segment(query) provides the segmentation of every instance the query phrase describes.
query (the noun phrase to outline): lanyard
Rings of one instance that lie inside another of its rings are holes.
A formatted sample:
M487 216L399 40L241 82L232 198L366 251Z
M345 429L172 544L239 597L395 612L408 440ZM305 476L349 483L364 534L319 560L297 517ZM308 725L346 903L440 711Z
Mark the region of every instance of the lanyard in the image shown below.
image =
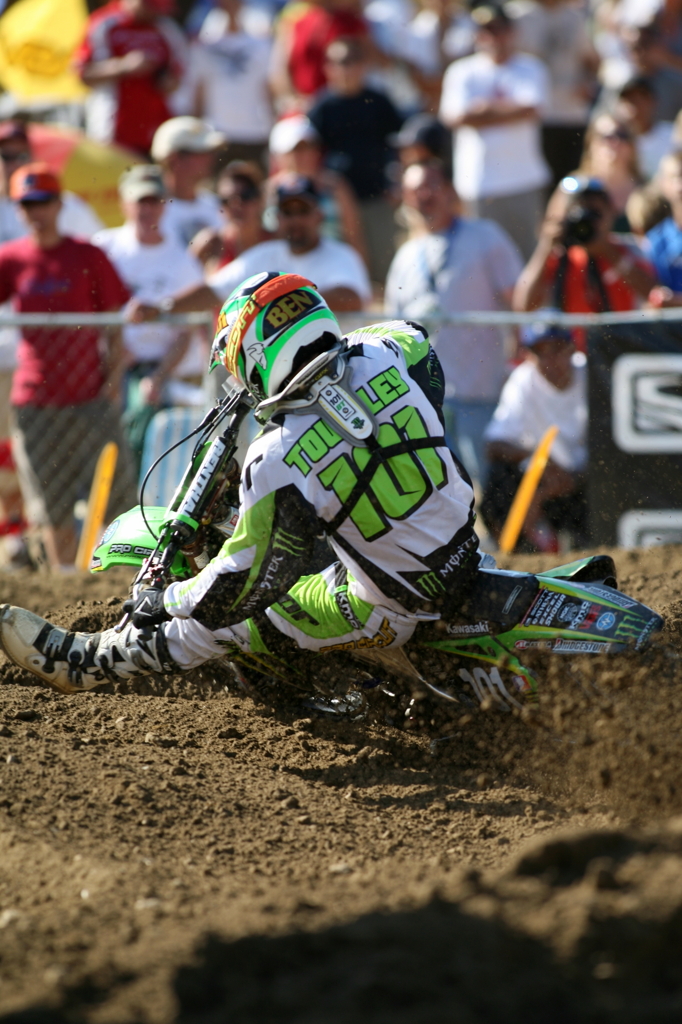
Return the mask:
M445 233L445 246L442 254L437 266L433 267L429 264L426 253L426 248L421 248L420 253L422 268L428 287L428 291L435 295L438 293L437 276L449 264L455 237L459 230L461 223L461 218L455 217L451 222Z

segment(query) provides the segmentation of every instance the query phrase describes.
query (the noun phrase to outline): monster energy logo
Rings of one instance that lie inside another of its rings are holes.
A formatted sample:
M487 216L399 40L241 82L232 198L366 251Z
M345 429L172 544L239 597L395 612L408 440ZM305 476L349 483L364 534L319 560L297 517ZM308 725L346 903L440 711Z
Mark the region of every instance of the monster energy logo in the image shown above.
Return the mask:
M280 528L276 530L273 539L273 546L297 558L305 552L305 544L294 535Z
M626 641L630 639L634 641L638 639L647 625L646 620L640 616L629 613L626 613L618 625L615 632L615 637Z
M438 596L446 589L434 572L430 572L418 578L417 583L425 594L434 598Z

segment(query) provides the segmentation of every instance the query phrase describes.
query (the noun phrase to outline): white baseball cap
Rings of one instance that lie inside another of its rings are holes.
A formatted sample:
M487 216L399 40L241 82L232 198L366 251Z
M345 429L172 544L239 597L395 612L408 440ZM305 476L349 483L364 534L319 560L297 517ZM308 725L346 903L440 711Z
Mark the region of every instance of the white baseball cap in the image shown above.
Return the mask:
M178 116L165 121L157 130L154 136L151 149L152 158L157 162L163 161L172 153L184 150L191 152L204 153L215 149L226 142L226 136L213 128L205 122L192 116Z
M314 126L306 115L294 115L283 119L276 123L270 134L269 141L269 149L271 153L280 155L292 152L298 144L304 141L312 141L319 142L320 138Z

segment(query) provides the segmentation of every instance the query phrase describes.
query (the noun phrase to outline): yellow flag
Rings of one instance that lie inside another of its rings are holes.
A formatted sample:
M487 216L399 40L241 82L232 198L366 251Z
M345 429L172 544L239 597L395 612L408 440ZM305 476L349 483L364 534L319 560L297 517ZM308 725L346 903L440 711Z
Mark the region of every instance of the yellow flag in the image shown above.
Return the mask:
M68 101L81 99L87 91L71 67L74 51L84 37L87 18L86 0L17 0L6 13L0 16L0 84L20 100L49 99Z

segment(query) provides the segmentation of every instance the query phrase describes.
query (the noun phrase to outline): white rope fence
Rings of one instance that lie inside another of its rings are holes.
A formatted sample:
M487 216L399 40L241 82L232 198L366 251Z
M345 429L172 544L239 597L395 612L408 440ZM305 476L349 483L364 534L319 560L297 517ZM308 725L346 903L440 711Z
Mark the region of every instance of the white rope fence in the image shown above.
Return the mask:
M473 311L435 315L417 318L428 328L434 330L444 325L519 326L540 323L549 323L564 327L585 327L614 326L626 324L651 324L682 321L682 307L659 309L644 309L621 312L595 313L565 313L557 310L545 309L524 313L508 311ZM122 327L131 325L124 312L113 313L25 313L21 314L3 313L0 317L0 329L11 327ZM206 326L212 328L215 318L211 311L161 315L156 322L179 326ZM338 314L341 327L348 330L393 319L390 314L360 311Z
M11 327L90 327L94 326L109 327L118 327L131 326L131 322L123 312L108 312L104 313L24 313L20 314L4 313L0 316L0 329ZM157 321L178 326L207 326L212 327L215 319L211 311L181 314L166 314L159 317Z
M541 323L547 323L567 328L580 327L601 327L629 324L639 325L682 321L682 307L659 309L644 309L621 312L595 313L565 313L558 310L544 309L531 312L493 311L473 311L458 313L441 314L434 316L416 317L418 321L431 330L447 325L452 326L474 325L481 326L520 326ZM344 329L355 329L369 323L378 323L392 318L387 314L381 315L358 312L339 314L339 321Z

